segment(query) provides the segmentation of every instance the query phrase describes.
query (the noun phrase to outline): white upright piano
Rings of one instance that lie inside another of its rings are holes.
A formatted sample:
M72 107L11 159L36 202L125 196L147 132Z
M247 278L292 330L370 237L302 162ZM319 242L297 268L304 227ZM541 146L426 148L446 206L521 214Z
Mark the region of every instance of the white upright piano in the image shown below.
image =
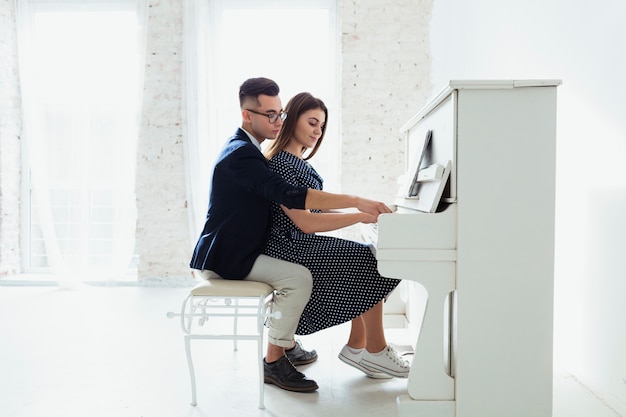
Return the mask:
M379 272L384 276L409 280L407 318L418 334L406 395L397 397L398 416L441 417L547 417L552 415L554 230L555 200L556 97L558 80L506 80L502 81L452 81L400 129L407 137L407 173L396 200L397 212L380 216L376 229L363 233L376 254ZM426 307L421 309L411 305L412 293L425 290L428 295Z

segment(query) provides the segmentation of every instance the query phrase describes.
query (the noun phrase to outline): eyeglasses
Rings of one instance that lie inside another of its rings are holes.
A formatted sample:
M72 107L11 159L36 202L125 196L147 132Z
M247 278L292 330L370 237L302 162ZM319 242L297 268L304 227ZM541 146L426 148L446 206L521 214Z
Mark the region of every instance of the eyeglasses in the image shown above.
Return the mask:
M283 111L279 113L264 113L258 112L254 110L248 109L244 109L252 113L268 117L270 123L275 123L280 117L281 121L284 121L287 117L287 113Z

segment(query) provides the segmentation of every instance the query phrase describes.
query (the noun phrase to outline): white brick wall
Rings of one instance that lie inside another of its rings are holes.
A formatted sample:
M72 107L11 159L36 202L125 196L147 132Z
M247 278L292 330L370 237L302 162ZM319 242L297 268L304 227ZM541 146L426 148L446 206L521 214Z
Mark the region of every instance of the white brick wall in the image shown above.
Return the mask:
M138 150L136 186L137 202L137 218L136 250L139 255L139 279L156 281L169 278L188 277L190 257L187 218L181 107L182 47L182 0L158 0L150 2L145 77L144 102Z
M381 2L377 0L342 1L341 11L342 49L342 191L386 201L393 201L396 189L396 178L404 171L404 141L398 130L412 115L418 111L430 93L429 77L430 69L430 59L428 45L428 26L432 5L431 1L399 0Z
M395 179L404 169L404 143L398 132L399 127L419 109L431 92L429 81L430 67L428 28L433 0L395 0L383 2L376 0L339 0L342 58L341 78L342 84L342 189L347 192L387 201L392 199L396 189ZM187 218L181 110L182 42L182 0L150 0L144 98L137 162L137 199L138 219L135 249L139 255L139 280L158 281L188 276L188 264L190 257ZM0 209L1 233L0 272L14 270L18 267L19 183L19 100L15 60L13 0L0 0L0 97Z
M16 49L16 32L14 4L13 0L0 0L0 150L0 275L16 274L20 269L20 143L20 132L21 128L20 103Z
M343 1L341 6L342 88L342 137L341 184L343 192L392 203L397 189L396 178L404 172L405 160L405 142L398 129L415 113L419 110L430 94L431 89L429 84L430 62L428 39L428 25L432 8L432 1L398 0L382 2L375 0ZM340 235L345 238L360 239L358 224L343 231Z

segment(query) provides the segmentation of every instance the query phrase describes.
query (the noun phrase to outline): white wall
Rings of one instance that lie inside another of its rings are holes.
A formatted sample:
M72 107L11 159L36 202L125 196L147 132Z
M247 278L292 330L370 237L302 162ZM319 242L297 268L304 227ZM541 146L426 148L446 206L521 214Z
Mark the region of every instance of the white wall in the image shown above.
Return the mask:
M137 152L137 169L136 180L137 214L136 252L139 256L138 278L146 282L165 284L179 279L190 278L189 263L191 256L189 248L187 198L186 194L182 118L182 40L183 17L182 0L149 0L145 60L144 100Z
M536 78L561 79L563 83L558 90L556 255L555 288L555 364L571 372L624 415L626 411L626 337L623 320L626 315L626 270L622 259L626 250L626 165L622 160L626 155L626 93L622 77L626 72L626 59L622 40L626 38L626 3L621 0L601 0L594 2L563 0L529 0L522 2L506 0L436 0L431 23L432 84L437 91L450 79L519 79Z
M20 224L19 220L20 208L20 157L20 136L21 124L20 97L18 83L18 76L16 40L15 14L12 2L0 2L0 69L0 276L12 274L20 270Z
M431 17L432 1L397 0L382 2L378 0L362 0L358 1L340 1L341 49L341 186L344 192L392 202L397 191L396 178L405 172L405 142L398 129L420 109L428 97L430 90L430 57L428 47L428 23ZM310 161L315 165L315 158Z

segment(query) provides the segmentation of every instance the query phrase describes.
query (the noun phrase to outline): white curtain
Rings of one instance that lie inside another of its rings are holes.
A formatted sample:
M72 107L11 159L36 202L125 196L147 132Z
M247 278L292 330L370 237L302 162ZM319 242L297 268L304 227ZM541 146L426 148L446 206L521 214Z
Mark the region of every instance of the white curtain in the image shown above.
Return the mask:
M132 262L136 222L135 197L135 164L143 86L143 60L147 19L147 0L112 1L105 4L96 1L66 2L39 0L16 0L18 24L18 45L24 121L22 138L25 144L25 165L29 170L29 179L31 226L34 231L29 234L30 249L24 256L30 256L33 270L50 270L62 286L72 286L84 280L117 280L126 275ZM39 253L36 243L41 237L43 245ZM111 49L111 44L131 46ZM47 260L37 262L37 255Z
M211 101L214 95L209 92L215 90L211 84L213 77L209 77L209 65L212 53L209 38L210 5L208 0L184 0L183 27L183 108L185 155L186 178L189 216L189 238L190 247L194 246L203 227L207 209L209 187L214 159L222 142L216 140L215 124L211 125L209 112L216 108Z

